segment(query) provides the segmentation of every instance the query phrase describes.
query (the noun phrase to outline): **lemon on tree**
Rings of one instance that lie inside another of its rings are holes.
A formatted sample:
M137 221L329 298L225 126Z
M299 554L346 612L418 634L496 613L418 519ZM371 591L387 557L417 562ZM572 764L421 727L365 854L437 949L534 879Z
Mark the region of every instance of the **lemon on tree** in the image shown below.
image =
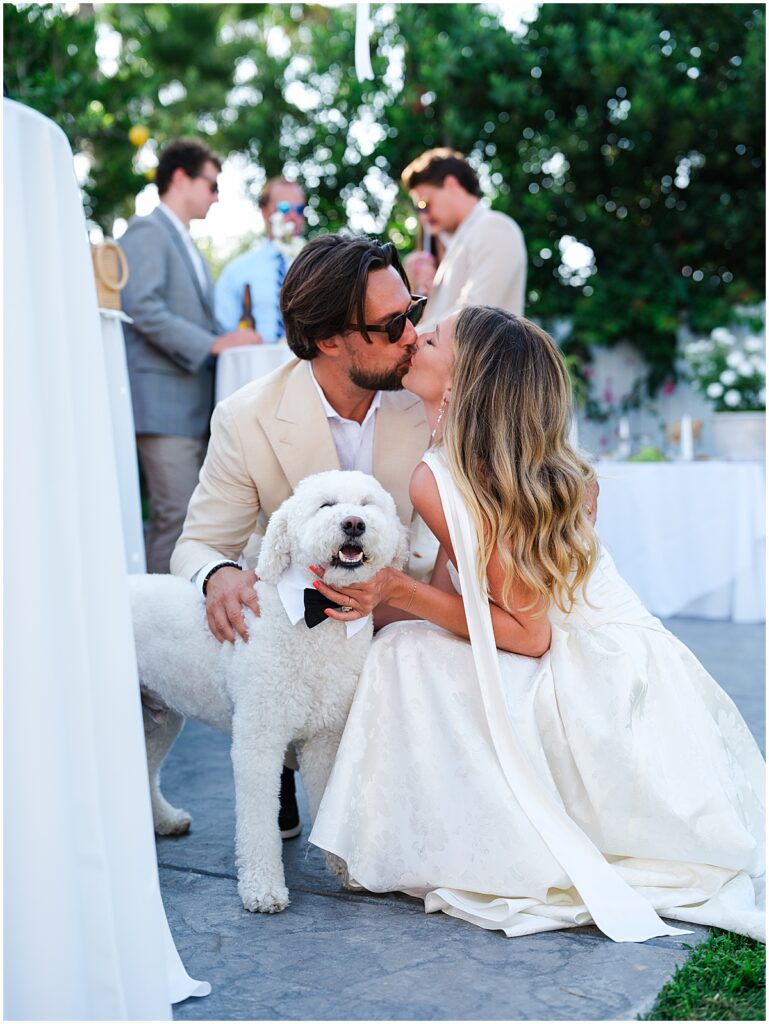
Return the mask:
M150 135L149 130L143 125L133 125L128 132L129 141L138 149L146 143Z

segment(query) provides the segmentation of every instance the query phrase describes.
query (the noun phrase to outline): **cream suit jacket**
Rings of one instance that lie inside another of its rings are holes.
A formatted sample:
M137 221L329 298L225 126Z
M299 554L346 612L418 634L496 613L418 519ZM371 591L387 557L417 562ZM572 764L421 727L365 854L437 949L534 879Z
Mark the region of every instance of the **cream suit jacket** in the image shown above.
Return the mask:
M214 560L238 560L253 532L262 533L269 517L305 476L340 466L329 425L306 361L295 359L273 373L244 387L217 405L211 423L211 437L198 484L190 501L184 527L171 559L171 572L190 580L201 567ZM429 432L421 401L409 392L385 392L376 415L373 456L373 474L394 498L401 521L410 526L413 513L408 491L411 474L429 445Z
M452 312L469 305L483 304L497 306L517 315L523 315L527 266L527 254L521 229L513 219L501 213L489 210L479 203L450 238L446 253L438 268L419 329L420 334Z

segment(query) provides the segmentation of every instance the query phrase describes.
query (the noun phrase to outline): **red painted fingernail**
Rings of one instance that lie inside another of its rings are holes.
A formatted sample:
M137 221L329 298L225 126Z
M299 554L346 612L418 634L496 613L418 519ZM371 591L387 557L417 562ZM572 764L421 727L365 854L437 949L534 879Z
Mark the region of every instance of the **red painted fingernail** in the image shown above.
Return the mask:
M317 589L319 586L319 581L313 581L313 587Z

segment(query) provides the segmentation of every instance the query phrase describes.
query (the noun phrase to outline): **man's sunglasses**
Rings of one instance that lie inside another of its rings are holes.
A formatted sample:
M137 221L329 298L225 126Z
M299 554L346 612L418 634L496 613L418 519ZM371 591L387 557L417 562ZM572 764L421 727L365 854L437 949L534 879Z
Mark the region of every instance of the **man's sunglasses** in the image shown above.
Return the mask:
M347 329L370 332L386 333L390 343L396 343L403 335L407 321L416 326L420 321L428 298L423 296L411 295L413 303L406 311L393 317L385 325L349 324Z
M217 195L219 191L219 187L217 179L208 177L207 175L201 173L191 176L197 178L201 178L208 182L211 194Z
M303 216L306 205L307 204L301 203L293 205L287 201L280 201L276 203L276 210L283 214L288 214L293 210L298 216Z

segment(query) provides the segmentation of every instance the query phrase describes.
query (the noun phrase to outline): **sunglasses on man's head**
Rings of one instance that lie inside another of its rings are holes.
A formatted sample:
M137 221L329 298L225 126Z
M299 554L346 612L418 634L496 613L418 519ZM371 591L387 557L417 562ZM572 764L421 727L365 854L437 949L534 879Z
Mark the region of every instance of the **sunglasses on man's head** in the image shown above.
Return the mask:
M306 205L305 203L292 204L287 201L280 201L276 203L276 210L283 214L287 214L293 210L298 216L303 216Z
M361 331L386 333L390 343L394 343L400 340L404 332L407 320L415 327L420 321L428 298L423 296L411 295L412 305L404 312L393 317L385 325L349 324L347 328Z

